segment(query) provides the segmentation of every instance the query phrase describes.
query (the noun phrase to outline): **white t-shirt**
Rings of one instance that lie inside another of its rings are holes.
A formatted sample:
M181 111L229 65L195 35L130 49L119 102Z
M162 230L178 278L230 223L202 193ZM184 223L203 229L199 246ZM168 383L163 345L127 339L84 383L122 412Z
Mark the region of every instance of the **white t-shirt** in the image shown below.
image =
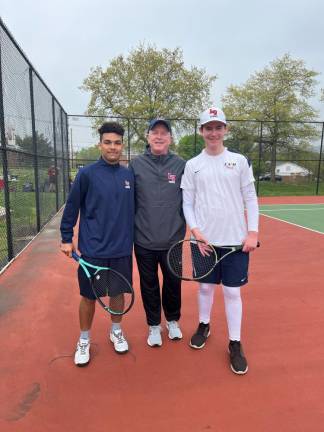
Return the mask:
M242 243L247 234L247 226L244 211L244 203L241 188L242 188L254 182L254 178L252 168L243 154L232 152L225 148L221 154L217 155L210 155L204 150L197 156L187 162L181 183L181 188L190 191L194 191L194 209L197 226L208 242L215 245L237 245Z

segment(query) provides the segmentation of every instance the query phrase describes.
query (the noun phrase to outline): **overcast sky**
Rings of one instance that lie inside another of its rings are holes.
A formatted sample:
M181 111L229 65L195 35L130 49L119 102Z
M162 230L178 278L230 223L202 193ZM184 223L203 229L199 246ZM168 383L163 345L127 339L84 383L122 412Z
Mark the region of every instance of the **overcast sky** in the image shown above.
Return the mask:
M289 52L293 58L304 59L307 67L320 72L318 94L313 103L321 112L320 118L324 121L324 103L319 102L319 89L324 86L324 0L310 0L306 2L299 0L230 0L94 0L90 1L76 0L0 0L0 15L7 26L36 69L69 114L80 114L86 110L89 96L78 88L92 67L99 65L106 67L114 56L127 53L141 42L153 43L159 48L182 48L186 67L193 65L205 69L208 74L219 76L212 91L212 99L216 105L220 105L220 98L230 84L242 84L256 71L263 69L270 61Z

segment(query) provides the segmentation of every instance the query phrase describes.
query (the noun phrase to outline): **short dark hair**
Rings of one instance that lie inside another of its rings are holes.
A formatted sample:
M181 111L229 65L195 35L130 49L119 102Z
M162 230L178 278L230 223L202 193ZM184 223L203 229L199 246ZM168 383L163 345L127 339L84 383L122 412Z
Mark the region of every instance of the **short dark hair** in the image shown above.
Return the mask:
M125 132L123 126L116 122L106 122L102 124L102 125L98 130L100 137L100 142L102 139L102 137L104 133L115 133L123 137Z

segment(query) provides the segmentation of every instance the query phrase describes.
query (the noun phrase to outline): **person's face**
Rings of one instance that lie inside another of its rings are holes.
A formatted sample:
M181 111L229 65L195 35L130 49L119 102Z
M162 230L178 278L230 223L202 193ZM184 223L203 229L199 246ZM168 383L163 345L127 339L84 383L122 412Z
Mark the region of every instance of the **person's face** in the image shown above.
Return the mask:
M171 134L165 125L161 123L160 125L159 123L151 130L150 130L147 136L148 143L150 146L152 154L158 155L167 154L170 145L172 140Z
M101 140L98 145L101 153L102 158L107 162L111 164L115 164L119 162L123 149L123 137L115 133L103 133Z
M205 142L206 149L214 153L220 151L222 151L223 147L223 143L224 137L227 133L227 129L226 125L221 122L217 121L212 121L205 124L200 128L200 132Z

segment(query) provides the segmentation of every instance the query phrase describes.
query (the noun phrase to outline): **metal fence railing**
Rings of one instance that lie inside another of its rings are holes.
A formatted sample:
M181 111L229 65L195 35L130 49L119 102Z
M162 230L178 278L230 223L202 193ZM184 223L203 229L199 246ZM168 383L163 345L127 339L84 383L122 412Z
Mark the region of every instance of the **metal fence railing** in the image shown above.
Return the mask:
M258 121L228 120L228 133L226 137L226 146L244 154L252 161L258 195L315 195L324 194L323 132L324 128L324 122ZM68 115L71 175L74 176L79 167L96 160L99 154L96 146L98 141L97 127L106 120L116 120L125 126L125 148L123 158L125 163L144 150L146 143L145 137L148 123L147 119L139 118L109 117L78 115ZM199 132L199 125L197 119L170 119L173 131L173 142L172 149L186 160L198 154L202 149L204 144Z
M69 165L67 123L67 114L27 58L2 21L0 19L0 136L1 140L0 159L0 269L6 265L13 257L17 255L53 216L64 203L69 186Z

